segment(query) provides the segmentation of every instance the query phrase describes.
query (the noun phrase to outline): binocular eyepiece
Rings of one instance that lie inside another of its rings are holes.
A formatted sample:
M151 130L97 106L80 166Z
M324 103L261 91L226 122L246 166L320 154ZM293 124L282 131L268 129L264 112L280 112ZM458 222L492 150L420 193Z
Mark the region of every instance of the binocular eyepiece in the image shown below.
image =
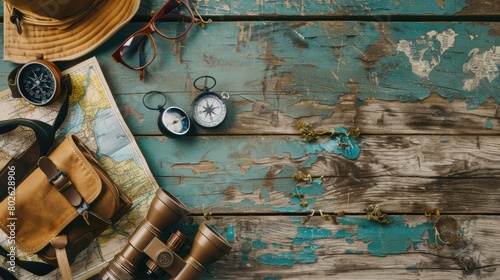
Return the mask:
M181 280L196 279L201 276L207 266L215 262L231 250L231 245L218 233L211 227L205 224L201 224L194 238L190 253L182 259L178 254L188 242L188 237L180 231L173 232L165 243L159 239L167 228L180 221L188 212L187 207L175 197L166 191L160 188L153 199L146 217L130 237L128 243L99 274L100 279L107 280L124 280L133 279L145 264L148 274L154 277L159 277L167 273L174 279Z

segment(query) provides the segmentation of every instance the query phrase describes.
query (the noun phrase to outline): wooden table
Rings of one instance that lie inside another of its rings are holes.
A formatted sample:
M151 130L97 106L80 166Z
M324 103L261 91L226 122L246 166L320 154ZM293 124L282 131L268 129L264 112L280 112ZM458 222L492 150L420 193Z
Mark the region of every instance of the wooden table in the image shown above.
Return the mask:
M190 207L194 224L205 221L217 228L233 246L231 253L207 269L203 279L500 279L500 218L500 81L498 68L500 64L500 5L499 1L463 0L425 0L253 1L207 0L190 2L203 17L213 21L204 28L196 26L180 40L157 40L158 54L141 83L137 73L113 62L109 55L126 37L144 25L163 3L159 0L143 1L136 17L96 51L76 61L61 63L62 67L72 65L91 56L97 57L121 111L159 184ZM199 92L191 84L202 74L217 78L216 92L229 92L228 117L223 126L214 130L197 129L194 135L176 139L164 137L156 126L157 112L149 110L142 104L142 95L153 90L165 92L169 103L187 109ZM319 130L360 128L361 135L346 148L336 137L322 136L314 142L304 141L295 125L299 120ZM0 87L6 89L6 76L15 65L2 61ZM295 181L293 174L311 175L312 181ZM387 223L367 218L387 214ZM359 154L346 150L359 146Z

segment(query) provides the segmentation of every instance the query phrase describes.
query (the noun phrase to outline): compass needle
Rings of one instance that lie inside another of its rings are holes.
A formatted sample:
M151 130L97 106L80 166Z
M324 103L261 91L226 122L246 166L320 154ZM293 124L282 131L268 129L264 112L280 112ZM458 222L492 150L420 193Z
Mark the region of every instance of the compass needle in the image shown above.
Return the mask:
M209 91L214 87L216 83L215 79L210 76L202 76L195 80L194 85L196 89L203 90L193 101L192 104L193 120L200 126L206 128L214 128L222 124L226 118L227 110L224 100L230 98L226 91L222 95L218 93ZM196 82L205 77L205 85L201 86L202 82L198 83ZM207 80L212 80L214 83L208 83L210 87L207 86Z

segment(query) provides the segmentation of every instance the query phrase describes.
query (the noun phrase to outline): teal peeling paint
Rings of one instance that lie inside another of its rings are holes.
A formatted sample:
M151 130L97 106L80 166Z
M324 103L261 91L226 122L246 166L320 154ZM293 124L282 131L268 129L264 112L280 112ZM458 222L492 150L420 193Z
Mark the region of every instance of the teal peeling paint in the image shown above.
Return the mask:
M282 244L278 243L272 243L273 248L282 248Z
M268 189L263 187L264 188L261 188L262 197L265 202L270 202L271 198L270 200L269 190Z
M311 168L313 164L317 162L318 156L314 154L310 154L309 159L301 165L303 166L301 167L307 168Z
M486 79L478 80L478 85L469 91L464 89L465 81L476 78L476 74L469 71L465 71L463 67L473 59L473 53L481 54L492 49L494 42L487 34L490 30L490 26L469 25L457 23L439 26L433 23L399 23L397 28L401 33L391 33L391 40L397 44L403 40L408 41L412 46L414 53L414 59L421 59L425 62L438 61L426 77L420 77L414 74L412 66L407 56L395 46L392 55L381 58L377 64L369 71L375 75L390 65L397 65L398 74L393 73L382 77L378 74L376 82L369 88L360 87L360 94L359 98L364 99L373 98L373 91L377 92L377 98L385 100L416 101L426 99L432 91L451 101L458 99L466 100L468 109L473 109L485 102L491 97L500 103L500 92L491 90L500 84L499 78L490 81ZM429 46L438 43L437 39L428 37L429 32L440 33L450 29L456 34L453 46L441 54L435 48L434 53ZM414 87L410 90L397 87L380 89L377 85L406 84L414 83L420 81L419 87ZM375 27L367 26L366 33L370 27L376 32ZM408 36L411 34L420 34L420 36ZM471 40L471 34L477 35ZM459 52L464 55L453 55ZM448 59L451 55L454 59ZM445 122L450 120L445 118Z
M399 216L389 218L390 224L382 224L362 218L339 218L339 223L347 225L357 225L356 238L359 240L363 240L368 243L368 250L371 255L378 256L385 256L391 254L400 254L404 253L413 245L424 242L422 238L425 233L432 231L432 225L429 223L425 223L415 226L410 227L405 222L404 217Z
M294 205L296 206L274 206L272 207L272 211L288 213L293 212L299 212L310 213L311 211L307 208L305 208L299 205Z
M265 275L264 280L275 280L282 279L282 276L277 275L275 276L266 276Z
M349 244L353 244L354 243L354 239L352 238L346 238L346 242Z
M233 226L230 226L226 227L226 240L229 242L234 242L235 234L235 229L234 231L235 227Z
M295 253L297 252L288 252L276 254L265 254L257 258L261 264L271 265L278 266L288 266L290 267L297 263L304 264L316 263L317 257L314 251L322 246L316 245L312 245L314 246L309 246L304 248L301 252Z
M349 249L344 251L346 252L344 253L349 254L356 254L361 255L362 253L362 251L357 250L353 250Z
M305 197L301 199L294 196L290 196L290 203L294 206L276 206L272 207L272 211L285 212L307 212L310 206L312 206L318 198L322 197L325 191L322 180L313 180L312 184L305 186L300 186L295 187L292 191L293 194L298 194L305 195ZM304 208L301 204L301 200L307 201L308 206Z
M246 238L242 245L241 244L242 262L244 264L248 264L249 262L249 256L250 254L253 250L250 238Z
M299 227L298 229L297 227L298 236L296 236L293 240L293 244L296 245L300 245L304 243L312 244L314 240L319 239L321 239L330 238L332 234L331 230L314 227Z
M266 243L259 239L252 241L252 247L255 249L265 249L267 247L267 243Z
M315 144L310 144L307 148L307 153L315 153L320 152L324 150L328 152L337 154L342 155L349 159L356 159L360 153L360 149L355 140L352 136L347 136L343 134L337 135L332 136L329 141ZM342 127L340 128L334 128L335 132L343 133L347 133L350 131L347 129ZM339 147L339 142L348 146L346 147Z
M309 185L301 187L296 187L293 192L294 193L298 194L298 193L309 196L322 197L325 191L325 189L323 185L323 181L319 179L313 180L313 181L311 185Z
M493 129L493 121L492 123L491 119L488 118L486 124L486 128L489 129Z
M340 238L352 237L354 234L354 233L346 231L341 229L342 230L337 231L334 236L333 238L337 239Z

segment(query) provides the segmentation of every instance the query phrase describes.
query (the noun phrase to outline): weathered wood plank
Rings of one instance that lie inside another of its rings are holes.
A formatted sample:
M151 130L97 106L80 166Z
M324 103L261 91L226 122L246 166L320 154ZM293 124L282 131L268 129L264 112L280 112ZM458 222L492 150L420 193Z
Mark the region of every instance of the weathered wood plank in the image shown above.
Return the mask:
M374 20L385 21L390 21L392 16L412 16L433 15L448 16L479 15L483 16L500 14L500 7L493 1L471 0L454 0L450 1L438 0L388 0L383 2L376 0L349 0L323 1L315 0L271 1L267 0L255 1L206 0L190 0L191 6L197 10L200 15L245 17L252 16L256 17L263 16L293 16L297 17L304 16L375 16ZM148 19L163 6L165 0L148 0L142 1L135 20ZM3 5L0 5L0 16L3 15Z
M339 140L327 136L325 140L312 143L306 142L297 137L256 136L240 137L188 137L180 139L172 139L161 136L157 137L141 137L136 140L146 157L153 173L158 176L188 176L227 175L232 176L236 174L245 175L247 180L255 179L291 177L294 172L309 170L313 176L341 177L354 176L358 178L369 178L379 176L398 176L432 178L438 177L471 178L491 178L498 177L500 157L498 136L431 136L425 135L395 136L371 136L361 137L357 143L361 150L358 158L353 161L335 152L349 149L336 148ZM196 166L204 162L211 163L212 167Z
M225 181L217 181L212 178L219 176L214 176L202 179L196 177L157 177L158 182L161 186L174 194L195 212L199 214L205 211L210 211L216 213L261 213L265 212L280 213L309 213L320 210L331 213L343 211L351 213L365 213L364 209L370 205L379 204L385 212L405 214L412 213L423 213L428 210L433 209L454 213L485 213L494 214L498 213L499 197L498 185L494 179L428 179L408 177L344 178L327 178L322 182L316 181L312 184L298 184L291 179L259 180L240 180L229 178ZM291 193L304 195L302 199L292 196ZM308 206L301 206L301 200L306 201Z
M429 15L491 15L500 14L500 8L495 2L476 0L454 0L450 1L438 0L390 0L386 1L368 0L363 1L355 0L317 1L319 0L285 1L271 1L267 0L259 1L202 0L192 1L191 2L201 15L242 16L258 16L269 15L278 16L282 15L291 16L312 16L316 15L329 16L361 16L400 15L412 16ZM152 0L150 1L142 1L141 5L141 9L138 15L143 16L151 15L151 11L157 11L163 4L163 0ZM390 20L390 17L383 20Z
M496 69L498 62L500 24L460 23L418 23L396 22L389 23L320 21L316 22L214 22L203 29L197 26L183 39L175 41L157 39L158 54L156 59L148 68L146 81L138 82L138 73L113 62L109 56L121 41L141 27L142 23L130 23L96 52L104 72L115 94L145 93L151 90L180 93L189 91L192 97L196 94L191 87L192 81L199 76L210 74L219 81L215 90L230 92L236 96L241 95L250 101L263 100L270 109L293 108L295 112L291 117L308 110L324 118L332 114L329 106L339 103L342 96L354 92L359 103L370 99L406 101L422 100L436 93L450 100L462 99L467 101L468 108L474 108L491 98L498 102L500 98L498 89L500 81ZM2 61L0 68L4 77L15 65ZM0 87L7 88L6 79L0 79ZM282 97L292 94L297 98L289 99Z
M399 213L421 213L434 207L444 211L462 213L497 213L500 195L496 181L500 174L498 168L500 159L498 138L483 136L434 136L416 135L411 136L367 136L360 139L358 145L362 148L358 159L352 160L329 151L328 146L336 140L313 144L304 142L297 137L201 137L177 139L169 139L162 137L139 137L138 143L146 158L150 167L160 184L198 212L208 209L219 212L261 212L265 211L284 212L298 212L322 209L331 212L346 211L360 214L367 205L380 203L387 211ZM297 182L291 178L296 173L311 174L314 180L324 176L324 181L318 180L311 186L302 183L296 188ZM292 192L304 195L309 207L302 207L298 198L289 196Z
M499 219L495 216L451 216L450 221L458 222L458 228L452 232L457 235L457 241L450 246L444 245L442 251L435 248L435 231L430 223L422 216L398 216L390 217L391 224L382 225L364 218L350 216L338 219L341 224L337 225L315 216L302 226L302 217L225 217L209 221L233 246L232 252L221 260L210 266L203 279L321 279L450 279L499 279L498 231ZM202 220L197 218L194 225L176 227L193 236ZM471 260L475 268L467 273L460 261Z
M375 99L406 101L422 100L434 92L451 100L466 99L471 109L491 98L499 100L494 88L498 87L498 76L495 72L498 40L495 34L500 28L498 24L486 25L466 23L386 23L346 22L237 22L232 23L211 23L204 29L196 28L181 41L158 40L159 50L157 60L147 68L149 73L147 80L141 83L137 83L137 73L111 62L109 57L103 58L107 75L121 78L119 83L111 84L116 94L157 90L157 85L168 80L163 91L180 92L190 89L192 81L198 76L210 74L218 79L217 90L235 93L260 93L274 106L286 107L302 101L315 100L322 105L337 104L343 94L356 92L359 100ZM302 94L300 99L291 104L278 103L284 94ZM139 27L128 24L115 38L123 37ZM112 48L103 53L112 53Z
M270 134L268 135L297 134L296 122L301 120L314 126L319 132L337 127L360 128L362 135L383 134L466 134L497 135L500 131L500 112L499 105L491 99L473 109L467 108L466 100L458 100L451 102L436 94L432 94L421 102L406 103L373 99L369 99L360 103L355 94L347 94L341 97L339 104L323 105L316 100L298 101L302 94L293 94L281 95L279 102L293 105L276 108L262 95L241 93L233 95L227 102L228 108L228 116L224 124L216 130L206 130L196 127L192 135L216 134L221 135L245 135L250 132L255 135ZM147 109L142 103L143 94L118 94L115 98L126 121L135 135L145 135L160 134L157 125L158 112ZM188 92L181 93L166 93L172 104L183 107L189 112L192 95Z

